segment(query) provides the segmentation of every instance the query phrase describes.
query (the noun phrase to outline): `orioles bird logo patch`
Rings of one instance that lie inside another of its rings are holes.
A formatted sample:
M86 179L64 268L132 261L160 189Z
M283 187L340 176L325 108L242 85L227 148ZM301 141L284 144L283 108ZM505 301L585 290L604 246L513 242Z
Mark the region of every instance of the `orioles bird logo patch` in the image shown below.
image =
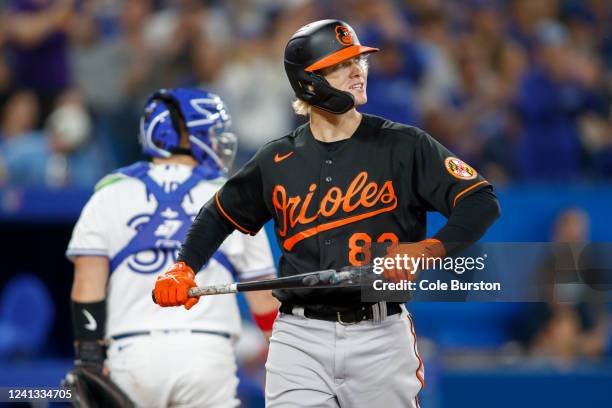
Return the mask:
M336 26L335 31L336 33L336 37L339 43L344 46L352 45L353 41L352 36L350 32L347 27L343 26Z
M447 170L453 177L464 180L471 180L477 177L477 171L461 160L455 157L449 157L445 159L445 166Z

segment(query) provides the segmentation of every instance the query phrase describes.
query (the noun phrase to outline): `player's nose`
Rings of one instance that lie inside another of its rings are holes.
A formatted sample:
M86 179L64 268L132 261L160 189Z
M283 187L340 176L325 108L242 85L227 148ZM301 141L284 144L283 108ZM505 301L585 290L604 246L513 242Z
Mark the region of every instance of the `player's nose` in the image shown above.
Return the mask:
M363 77L364 75L364 71L363 67L358 58L355 58L351 60L351 61L349 74L350 78Z

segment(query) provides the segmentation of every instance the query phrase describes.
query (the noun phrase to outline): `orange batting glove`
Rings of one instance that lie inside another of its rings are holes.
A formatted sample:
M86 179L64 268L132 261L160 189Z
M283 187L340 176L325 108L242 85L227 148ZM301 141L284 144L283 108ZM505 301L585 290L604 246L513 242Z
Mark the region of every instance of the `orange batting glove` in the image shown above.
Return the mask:
M195 279L195 274L192 269L183 262L177 262L167 271L162 275L158 276L155 284L154 291L155 302L159 305L163 307L184 305L185 309L189 309L199 302L199 297L191 298L188 297L188 292L190 288L196 286Z
M402 280L416 281L418 272L423 269L423 262L427 262L427 259L440 258L444 258L447 253L442 243L436 239L427 239L414 243L407 243L393 244L387 248L387 258L400 259L401 267L385 268L382 275L388 280L394 282L398 282ZM415 271L415 264L410 260L413 259L419 262L418 267Z

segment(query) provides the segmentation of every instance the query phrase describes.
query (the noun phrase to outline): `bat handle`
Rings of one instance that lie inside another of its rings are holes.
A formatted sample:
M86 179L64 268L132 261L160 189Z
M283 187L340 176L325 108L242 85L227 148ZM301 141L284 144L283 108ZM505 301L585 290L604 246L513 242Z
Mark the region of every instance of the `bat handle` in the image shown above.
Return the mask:
M195 293L194 292L195 289L191 287L188 293L188 297L198 297L199 295ZM151 293L153 303L157 304L157 302L155 298L155 293L153 289Z

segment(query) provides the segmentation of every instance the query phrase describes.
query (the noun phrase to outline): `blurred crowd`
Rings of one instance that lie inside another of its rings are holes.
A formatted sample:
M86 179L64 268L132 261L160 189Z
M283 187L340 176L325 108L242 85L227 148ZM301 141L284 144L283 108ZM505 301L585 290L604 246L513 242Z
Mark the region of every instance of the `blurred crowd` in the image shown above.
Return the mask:
M333 1L209 0L0 0L0 184L47 186L92 186L106 171L141 158L137 138L139 118L146 96L159 87L200 86L223 96L233 116L233 127L240 140L239 165L265 142L283 135L298 123L290 105L293 95L284 74L282 59L285 42L297 28L310 21L329 17L347 20L358 32L361 42L382 49L371 58L368 87L369 103L361 110L423 128L498 184L517 181L554 182L612 180L612 3L605 0L337 0Z
M591 219L586 211L579 207L566 208L557 215L552 230L551 243L551 255L540 261L534 272L538 276L540 295L544 302L525 303L512 328L513 339L522 345L532 363L552 364L564 370L582 359L596 361L612 356L612 342L610 304L606 305L605 291L609 290L612 274L609 264L610 254L596 254L598 245L589 247ZM593 262L594 256L600 259ZM591 262L583 260L591 258ZM592 268L596 264L601 267ZM600 266L607 263L606 267Z

